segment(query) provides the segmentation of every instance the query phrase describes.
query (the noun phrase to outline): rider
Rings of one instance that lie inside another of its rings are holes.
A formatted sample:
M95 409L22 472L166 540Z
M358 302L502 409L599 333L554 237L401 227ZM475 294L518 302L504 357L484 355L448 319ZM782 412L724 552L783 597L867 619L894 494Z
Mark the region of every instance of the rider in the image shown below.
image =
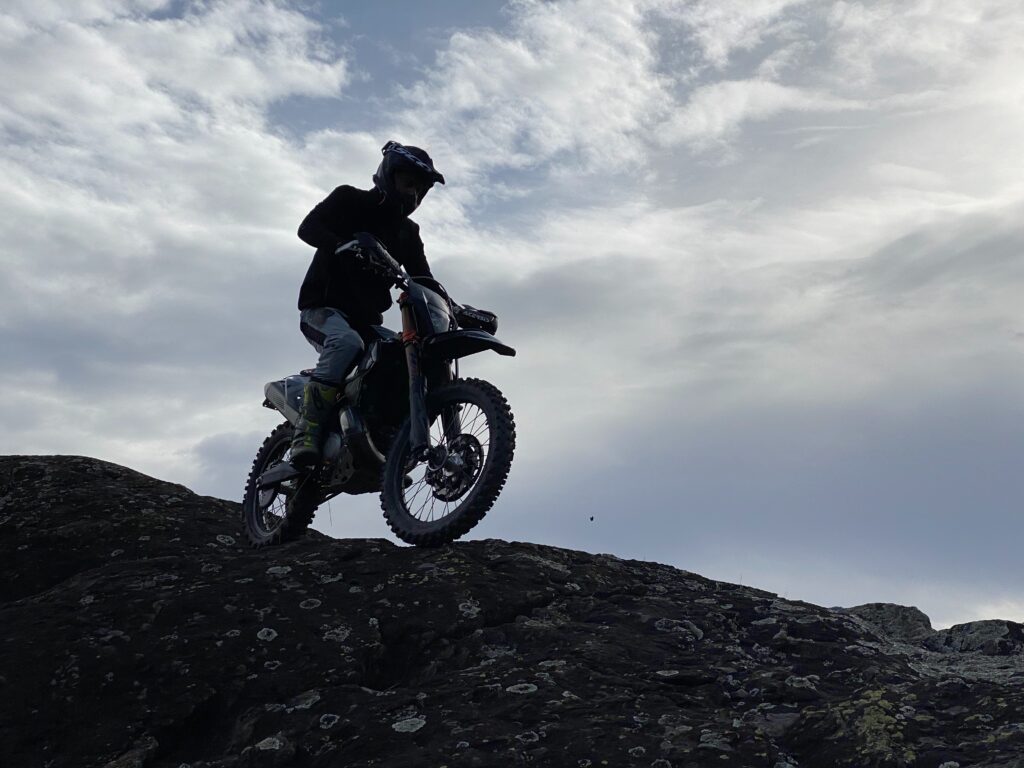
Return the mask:
M390 281L372 268L371 256L346 248L357 231L373 234L410 275L432 277L417 224L408 218L435 182L445 183L444 178L434 167L430 157L423 149L390 141L382 149L383 159L373 177L374 189L362 190L347 185L339 186L309 212L298 229L298 237L317 249L299 292L300 330L321 356L305 389L301 411L292 442L292 463L299 466L314 466L321 458L322 426L332 413L346 376L365 348L358 328L383 323L382 313L392 305Z

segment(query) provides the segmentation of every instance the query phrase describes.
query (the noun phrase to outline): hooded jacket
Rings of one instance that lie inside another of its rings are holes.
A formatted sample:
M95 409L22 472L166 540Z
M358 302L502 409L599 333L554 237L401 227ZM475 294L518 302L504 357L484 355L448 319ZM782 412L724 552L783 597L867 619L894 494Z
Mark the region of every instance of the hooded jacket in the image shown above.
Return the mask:
M382 193L378 189L362 190L343 184L337 188L311 210L298 229L300 239L317 249L300 288L298 306L300 310L319 307L332 307L345 312L353 323L378 324L383 322L382 313L392 306L390 286L386 280L363 270L346 255L335 255L337 245L352 239L355 232L366 231L377 237L392 256L413 276L432 276L424 251L417 224L385 204Z

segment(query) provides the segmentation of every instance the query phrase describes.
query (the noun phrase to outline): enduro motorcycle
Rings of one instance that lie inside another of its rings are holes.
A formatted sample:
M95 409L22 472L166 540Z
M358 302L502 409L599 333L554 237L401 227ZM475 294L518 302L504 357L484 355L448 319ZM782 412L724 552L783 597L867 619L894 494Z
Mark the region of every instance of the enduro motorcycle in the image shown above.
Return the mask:
M515 350L496 339L497 317L492 313L454 303L442 285L432 278L410 276L372 235L360 233L342 248L366 268L403 290L398 300L402 321L402 334L377 325L358 329L367 347L344 381L336 410L325 430L322 462L304 470L289 463L291 443L311 369L266 384L263 406L280 412L286 419L264 441L255 458L246 484L242 512L247 540L256 548L296 539L306 531L319 505L341 494L380 493L381 508L389 527L402 541L419 546L436 546L454 541L475 526L492 507L505 483L514 457L515 421L507 400L493 384L477 378L459 378L459 359L486 350L513 357Z

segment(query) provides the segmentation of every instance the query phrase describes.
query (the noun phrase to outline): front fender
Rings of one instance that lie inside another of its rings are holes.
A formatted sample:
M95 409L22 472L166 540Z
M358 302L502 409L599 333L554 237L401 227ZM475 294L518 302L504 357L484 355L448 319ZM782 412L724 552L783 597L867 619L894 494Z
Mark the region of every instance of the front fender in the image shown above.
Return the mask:
M515 350L501 342L491 334L477 329L461 329L436 334L426 339L422 346L424 354L441 359L453 360L489 349L506 356L515 356Z

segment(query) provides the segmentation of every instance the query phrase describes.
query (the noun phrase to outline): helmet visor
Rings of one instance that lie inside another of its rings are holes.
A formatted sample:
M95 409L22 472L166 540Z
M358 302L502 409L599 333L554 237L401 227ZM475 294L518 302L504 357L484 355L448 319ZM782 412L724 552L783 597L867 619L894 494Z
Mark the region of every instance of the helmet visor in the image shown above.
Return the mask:
M383 147L382 152L387 159L390 155L392 165L396 168L406 169L424 175L431 184L435 182L445 183L443 175L434 168L433 162L427 153L418 147L402 145L394 141L390 141Z

